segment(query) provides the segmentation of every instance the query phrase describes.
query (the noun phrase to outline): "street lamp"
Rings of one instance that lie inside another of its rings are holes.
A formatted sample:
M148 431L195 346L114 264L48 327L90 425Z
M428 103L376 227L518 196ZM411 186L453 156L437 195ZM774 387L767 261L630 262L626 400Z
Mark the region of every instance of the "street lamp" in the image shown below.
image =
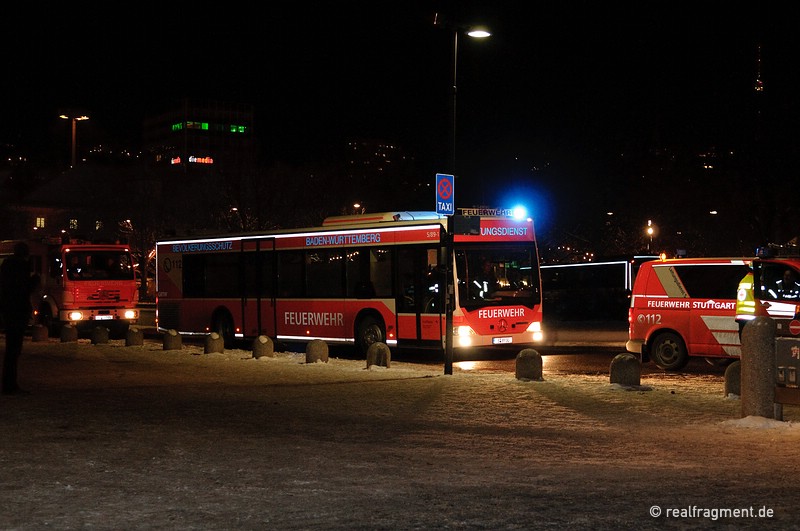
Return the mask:
M71 120L71 168L74 168L76 165L76 125L77 121L89 120L89 117L85 115L72 116L65 114L61 114L59 117L66 120Z
M436 13L434 19L434 24L453 31L452 79L451 129L452 137L450 169L452 174L455 176L456 170L456 128L457 88L458 36L460 32L464 32L467 36L478 39L488 38L492 35L486 28L478 26L465 26L446 22Z
M453 312L455 289L452 280L452 268L451 257L453 253L453 237L452 230L448 228L444 232L443 240L444 248L444 301L445 319L444 372L448 375L452 374L453 368ZM452 82L452 105L451 110L452 144L450 169L454 179L456 172L456 129L457 77L458 37L460 31L473 38L488 38L491 34L484 28L463 26L446 22L436 13L434 17L434 25L442 26L453 31Z
M649 237L649 241L647 249L649 253L651 251L653 235L654 233L654 228L652 224L652 220L648 220L646 230L646 232Z

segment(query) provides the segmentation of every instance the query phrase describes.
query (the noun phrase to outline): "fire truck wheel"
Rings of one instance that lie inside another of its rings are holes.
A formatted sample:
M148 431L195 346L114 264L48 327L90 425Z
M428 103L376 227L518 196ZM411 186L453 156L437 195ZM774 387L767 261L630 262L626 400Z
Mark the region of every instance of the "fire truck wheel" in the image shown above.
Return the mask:
M667 371L678 371L684 368L688 362L688 353L684 342L678 334L671 332L662 332L653 341L649 350L651 360L661 369Z
M60 332L56 323L53 318L51 310L49 306L45 305L41 307L39 312L38 323L48 330L48 337L58 337Z
M357 326L356 337L356 343L361 354L366 358L367 349L374 343L379 342L385 342L385 333L383 324L380 319L372 316L366 316L360 320Z

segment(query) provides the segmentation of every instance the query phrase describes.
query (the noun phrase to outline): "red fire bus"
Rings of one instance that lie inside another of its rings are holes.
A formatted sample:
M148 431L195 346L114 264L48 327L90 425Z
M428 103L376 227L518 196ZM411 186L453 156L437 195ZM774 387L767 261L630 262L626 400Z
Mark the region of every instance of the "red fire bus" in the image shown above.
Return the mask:
M357 346L363 354L374 341L398 348L443 349L446 317L444 286L452 286L453 349L499 345L532 345L542 339L542 301L538 253L532 219L517 220L511 217L443 216L428 212L392 212L327 218L321 227L203 238L162 241L157 244L157 316L159 330L174 330L183 335L220 334L229 346L237 339L267 335L277 342L307 342L314 339Z

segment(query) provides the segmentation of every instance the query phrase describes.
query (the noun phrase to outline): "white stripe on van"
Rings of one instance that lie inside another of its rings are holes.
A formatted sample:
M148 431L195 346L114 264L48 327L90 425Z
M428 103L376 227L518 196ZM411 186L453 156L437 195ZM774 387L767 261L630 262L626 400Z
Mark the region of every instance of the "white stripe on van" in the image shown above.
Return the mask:
M735 318L732 314L731 316L702 316L703 321L709 329L713 331L717 330L730 331L735 331L738 338L738 324L735 320Z
M741 347L739 346L723 346L723 350L726 354L730 356L741 357Z
M727 356L741 357L741 345L738 330L738 324L733 316L701 316L704 323L711 332L714 338Z

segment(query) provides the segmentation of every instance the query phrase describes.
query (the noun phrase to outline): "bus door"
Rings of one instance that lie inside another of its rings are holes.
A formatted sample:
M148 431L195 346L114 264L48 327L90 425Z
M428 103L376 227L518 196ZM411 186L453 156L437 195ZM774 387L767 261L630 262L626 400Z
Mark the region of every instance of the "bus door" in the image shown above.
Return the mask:
M444 276L439 262L439 247L427 247L423 248L402 248L398 250L396 298L398 342L407 346L424 346L441 348L443 312Z
M263 238L254 241L255 249L244 252L244 263L242 309L242 328L246 336L253 336L266 335L274 339L276 328L275 293L275 238Z

